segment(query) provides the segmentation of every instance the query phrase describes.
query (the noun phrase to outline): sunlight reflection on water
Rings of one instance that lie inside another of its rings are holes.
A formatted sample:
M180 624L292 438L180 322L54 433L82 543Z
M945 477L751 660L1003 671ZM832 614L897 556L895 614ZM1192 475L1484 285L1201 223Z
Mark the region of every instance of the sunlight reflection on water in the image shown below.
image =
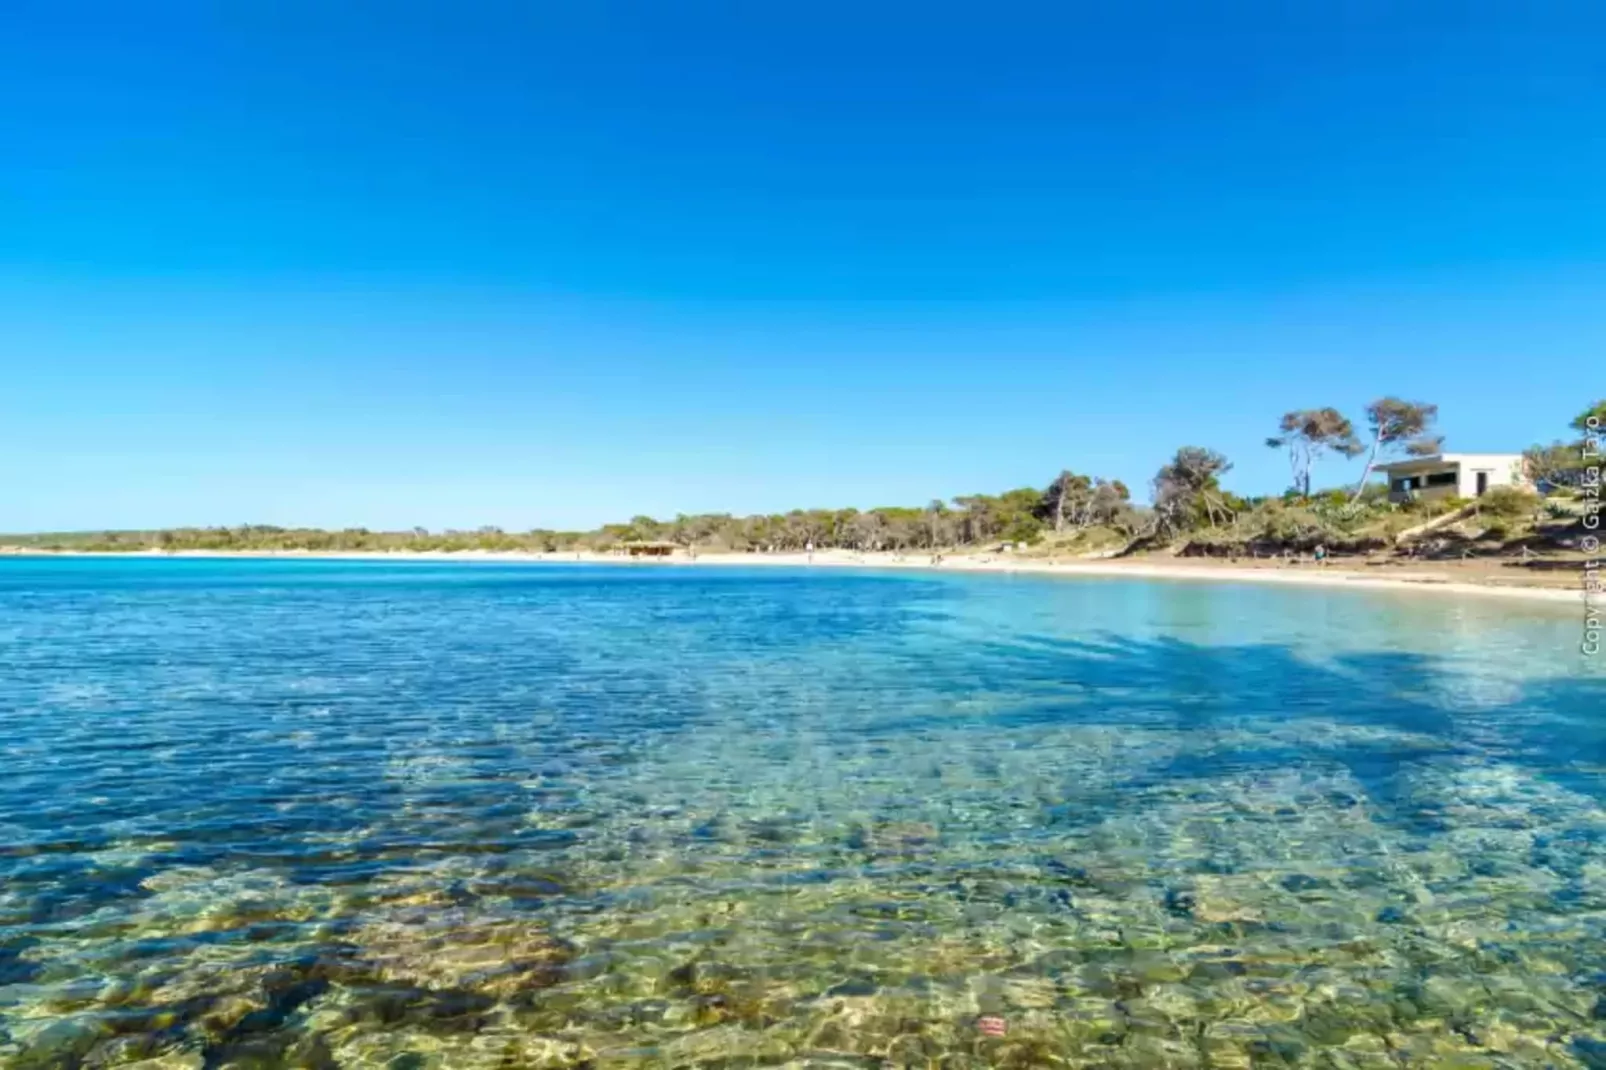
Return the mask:
M594 1066L760 1065L1145 1066L1602 1065L1606 904L1606 678L1576 655L1577 620L1555 607L1248 586L854 573L419 564L0 560L0 729L0 1055L15 1065Z

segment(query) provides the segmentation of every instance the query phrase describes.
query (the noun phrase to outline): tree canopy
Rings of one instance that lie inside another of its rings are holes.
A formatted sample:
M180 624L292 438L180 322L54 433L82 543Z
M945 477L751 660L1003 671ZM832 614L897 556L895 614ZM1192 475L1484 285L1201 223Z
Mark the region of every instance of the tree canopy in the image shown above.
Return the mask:
M1333 452L1350 459L1366 450L1358 440L1352 422L1332 407L1318 409L1295 410L1284 414L1279 424L1279 434L1265 440L1268 447L1287 449L1291 469L1293 490L1304 496L1310 496L1313 466L1324 452Z
M1154 480L1154 503L1158 531L1169 534L1179 534L1207 522L1212 525L1223 519L1230 519L1233 511L1220 489L1219 478L1233 467L1223 454L1207 448L1188 446L1179 449L1171 460L1160 468Z
M1606 399L1596 400L1589 408L1579 414L1570 424L1571 428L1581 434L1592 432L1598 436L1606 432Z
M1359 499L1374 468L1380 457L1397 454L1420 457L1430 456L1442 450L1443 436L1432 433L1438 411L1438 405L1404 400L1394 397L1384 397L1368 405L1366 411L1371 440L1364 469L1352 493L1352 500Z
M643 515L583 532L538 529L518 534L490 526L468 531L431 532L421 527L393 533L357 528L334 531L257 525L9 536L8 544L45 548L94 551L199 550L350 552L359 551L427 552L502 551L552 552L599 551L629 543L670 542L684 548L737 551L799 551L808 546L866 551L910 551L1036 541L1053 531L1044 506L1047 490L1027 486L1001 493L964 495L948 501L934 500L922 507L890 506L867 509L797 509L785 513L736 516L725 514L678 515L666 521ZM1138 513L1120 481L1078 476L1072 483L1079 489L1065 501L1066 534L1103 524L1136 530Z
M1590 467L1600 468L1604 450L1601 439L1606 435L1606 399L1595 402L1570 421L1569 428L1579 434L1579 438L1566 440L1558 439L1547 445L1536 444L1525 451L1525 461L1533 478L1541 483L1554 487L1579 487L1587 480Z

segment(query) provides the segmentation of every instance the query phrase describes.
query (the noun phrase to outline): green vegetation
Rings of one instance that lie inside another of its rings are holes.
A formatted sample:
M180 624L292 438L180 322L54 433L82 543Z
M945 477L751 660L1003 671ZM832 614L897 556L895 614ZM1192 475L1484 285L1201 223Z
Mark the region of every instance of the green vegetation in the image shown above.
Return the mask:
M1541 499L1537 494L1522 488L1506 486L1492 488L1477 500L1478 510L1482 516L1510 521L1531 518L1541 510Z
M1146 511L1132 507L1124 484L1066 471L1045 489L1021 488L996 495L974 494L917 507L795 510L787 513L736 517L724 514L682 515L666 521L643 516L587 532L539 530L514 534L495 527L433 533L420 528L405 532L384 532L358 528L333 531L254 525L231 527L5 536L4 544L29 548L94 552L207 551L442 552L489 551L571 552L604 550L633 542L669 542L688 549L769 552L801 551L807 547L879 551L913 551L1038 542L1051 537L1063 543L1118 528L1129 536L1140 529Z
M420 552L595 552L637 542L671 543L691 551L796 552L809 548L878 552L925 552L992 549L1004 544L1031 554L1066 554L1175 548L1181 553L1270 555L1324 548L1336 553L1378 550L1469 504L1454 498L1391 504L1385 488L1364 478L1356 487L1312 491L1312 469L1326 453L1352 459L1365 453L1367 477L1381 457L1429 455L1442 449L1442 437L1433 433L1438 407L1387 396L1367 406L1364 441L1348 418L1330 406L1286 412L1266 445L1288 451L1293 486L1281 497L1244 499L1220 486L1232 463L1208 447L1183 446L1158 470L1151 484L1152 507L1137 505L1121 481L1063 470L1045 487L966 495L917 507L814 509L740 517L723 514L680 515L669 521L642 516L587 532L539 530L517 533L489 526L469 531L374 531L358 528L335 531L254 525L0 537L5 545L37 549L98 552L197 551ZM1543 545L1542 528L1574 524L1573 513L1526 491L1497 487L1443 536L1476 541L1525 539L1524 546ZM1529 450L1528 463L1548 488L1576 488L1585 474L1585 445L1592 440L1589 419L1606 420L1606 400L1580 413L1570 426L1585 437Z
M1286 413L1279 424L1279 434L1265 440L1268 447L1287 449L1293 479L1292 488L1306 497L1310 497L1312 471L1317 460L1326 452L1333 452L1347 458L1358 456L1365 449L1357 438L1351 421L1331 407L1319 409L1297 410Z
M1371 439L1363 472L1352 494L1352 500L1358 500L1364 491L1375 465L1381 456L1402 454L1414 457L1430 456L1442 450L1444 436L1432 434L1432 429L1437 417L1437 405L1386 397L1373 402L1366 409Z
M1595 402L1570 422L1569 427L1580 436L1570 440L1557 440L1548 445L1535 444L1524 454L1536 480L1552 488L1575 490L1587 481L1589 467L1600 467L1606 447L1603 431L1606 427L1606 398Z
M563 533L538 531L513 536L496 528L434 533L418 528L403 532L378 532L360 528L333 530L279 527L268 525L243 525L232 527L62 533L5 536L1 539L7 546L88 552L213 551L409 552L491 550L541 550L559 548L569 536Z
M1161 536L1177 536L1207 526L1214 530L1220 522L1231 522L1238 510L1234 508L1235 503L1220 489L1219 478L1233 467L1221 453L1205 448L1189 446L1178 450L1172 460L1161 468L1154 481L1155 534Z

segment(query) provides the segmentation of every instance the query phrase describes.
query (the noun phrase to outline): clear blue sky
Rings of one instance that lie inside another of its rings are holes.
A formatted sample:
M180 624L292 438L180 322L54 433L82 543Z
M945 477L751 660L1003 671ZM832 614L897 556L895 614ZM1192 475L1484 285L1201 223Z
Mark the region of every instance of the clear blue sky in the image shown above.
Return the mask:
M1606 331L1606 8L1597 3L1109 4L715 4L307 2L20 2L7 5L0 80L0 531L255 522L394 526L585 526L635 513L891 504L1046 482L1063 466L1144 484L1173 447L1218 447L1237 463L1228 484L1245 493L1280 491L1287 468L1262 442L1285 409L1333 403L1351 414L1386 392L1438 402L1450 448L1503 451L1553 437L1598 394Z

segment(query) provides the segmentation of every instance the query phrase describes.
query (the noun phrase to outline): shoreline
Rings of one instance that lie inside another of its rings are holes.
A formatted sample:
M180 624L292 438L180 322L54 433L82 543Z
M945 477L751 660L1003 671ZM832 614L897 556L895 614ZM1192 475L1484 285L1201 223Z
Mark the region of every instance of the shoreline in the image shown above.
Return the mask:
M955 556L933 565L928 554L900 555L829 550L808 554L705 553L693 559L680 554L659 558L629 558L595 552L467 551L241 551L219 550L104 552L35 550L0 546L0 557L72 557L101 558L276 559L566 564L651 565L674 567L723 566L822 568L908 569L937 572L998 573L1064 577L1125 578L1227 583L1241 582L1378 591L1419 591L1583 605L1583 588L1475 582L1453 578L1453 569L1416 565L1414 571L1378 576L1335 565L1256 565L1201 559L1185 564L1140 560L1080 559L1060 562L1030 558Z

